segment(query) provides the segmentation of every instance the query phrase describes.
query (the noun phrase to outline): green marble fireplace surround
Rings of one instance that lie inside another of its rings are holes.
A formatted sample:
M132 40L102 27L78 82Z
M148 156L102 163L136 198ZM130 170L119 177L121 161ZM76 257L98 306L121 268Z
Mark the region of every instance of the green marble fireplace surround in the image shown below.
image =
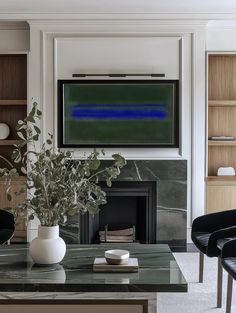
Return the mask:
M171 247L186 246L186 227L187 205L187 160L129 160L125 168L123 168L121 174L118 179L119 182L155 182L156 190L155 208L156 222L155 228L156 234L156 243L168 243ZM63 228L61 232L62 237L69 243L80 243L84 234L80 234L81 229L88 229L91 225L91 221L84 221L85 217L79 220L78 216L70 220L69 225ZM104 166L108 165L110 161L103 161ZM83 225L79 224L83 221Z

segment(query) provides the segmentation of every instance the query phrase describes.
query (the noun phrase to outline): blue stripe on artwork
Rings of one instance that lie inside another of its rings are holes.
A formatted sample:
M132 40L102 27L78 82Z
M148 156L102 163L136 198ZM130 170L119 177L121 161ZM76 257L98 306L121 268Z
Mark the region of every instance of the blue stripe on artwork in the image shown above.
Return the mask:
M78 119L159 119L163 120L167 117L167 113L165 109L164 105L155 104L151 104L137 105L136 106L128 104L129 105L116 105L116 107L109 105L89 105L89 109L87 105L76 105L71 108L71 117Z

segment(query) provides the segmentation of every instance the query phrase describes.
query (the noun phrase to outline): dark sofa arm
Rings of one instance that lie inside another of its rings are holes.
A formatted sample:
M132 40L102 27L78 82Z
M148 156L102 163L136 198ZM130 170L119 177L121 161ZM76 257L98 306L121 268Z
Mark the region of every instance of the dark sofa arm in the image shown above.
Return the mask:
M213 232L209 238L209 240L207 248L207 255L211 257L218 255L220 255L221 251L220 250L217 246L217 243L219 239L229 238L234 237L236 238L236 226L231 226L233 227L224 228Z
M224 244L223 248L222 249L221 257L223 258L230 257L236 257L236 239L232 240L231 240Z
M211 233L218 230L223 228L227 228L232 226L236 226L236 209L225 211L204 215L199 217L198 217L193 221L192 226L192 232L207 232Z

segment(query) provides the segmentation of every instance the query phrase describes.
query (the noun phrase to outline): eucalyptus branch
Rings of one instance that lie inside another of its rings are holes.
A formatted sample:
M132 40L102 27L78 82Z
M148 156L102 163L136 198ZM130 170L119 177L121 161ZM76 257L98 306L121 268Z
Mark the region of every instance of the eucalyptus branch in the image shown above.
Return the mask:
M88 178L89 181L93 179L94 177L99 176L102 174L105 174L106 173L106 169L107 168L103 169L95 173Z
M43 184L41 185L43 185L43 189L46 202L47 208L50 209L48 197L47 190L45 184L45 180L43 180Z
M52 144L53 137L50 133L46 142L42 144L40 152L36 144L39 140L40 130L36 124L36 120L41 118L41 112L35 102L31 111L25 119L19 121L16 127L17 133L21 141L19 145L15 145L12 156L14 163L22 162L23 166L29 169L26 183L27 193L28 197L19 205L12 209L16 215L20 215L29 209L33 212L28 216L31 220L35 215L39 218L41 225L50 226L60 224L65 225L68 216L72 216L81 212L88 212L93 215L100 210L100 206L106 202L106 194L98 184L100 177L107 182L108 187L111 185L111 180L119 176L120 170L126 163L125 159L119 155L113 155L113 163L108 167L100 169L102 165L99 159L99 155L104 155L104 152L99 152L95 150L85 158L78 162L73 160L71 151L58 151ZM10 170L4 169L0 169L0 173L9 173L16 175L13 163ZM9 179L6 175L6 182L9 189L11 184L10 174ZM24 146L28 146L28 151L23 150ZM8 160L3 159L9 164ZM21 194L17 192L16 196Z
M0 158L6 162L11 168L14 168L13 164L11 162L1 155L0 154Z

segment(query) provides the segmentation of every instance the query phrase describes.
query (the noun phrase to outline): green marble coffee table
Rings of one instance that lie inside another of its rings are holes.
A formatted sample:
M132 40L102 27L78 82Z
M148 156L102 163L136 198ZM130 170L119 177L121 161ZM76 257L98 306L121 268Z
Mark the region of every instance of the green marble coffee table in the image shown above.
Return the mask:
M19 299L22 301L35 300L52 299L60 301L65 300L71 301L80 300L77 304L86 300L91 302L93 300L102 301L111 301L111 299L119 301L130 301L135 304L138 300L146 302L146 312L155 312L156 292L187 292L187 284L176 262L172 253L167 245L115 244L101 244L99 245L68 245L66 255L61 264L49 267L39 267L34 265L28 253L28 247L25 245L18 245L2 246L0 249L0 305L10 304ZM104 251L113 248L120 248L129 250L131 257L138 258L139 264L139 273L94 273L92 269L94 257L104 257ZM145 312L145 306L141 312ZM121 312L126 312L123 308ZM128 311L131 312L131 306Z

